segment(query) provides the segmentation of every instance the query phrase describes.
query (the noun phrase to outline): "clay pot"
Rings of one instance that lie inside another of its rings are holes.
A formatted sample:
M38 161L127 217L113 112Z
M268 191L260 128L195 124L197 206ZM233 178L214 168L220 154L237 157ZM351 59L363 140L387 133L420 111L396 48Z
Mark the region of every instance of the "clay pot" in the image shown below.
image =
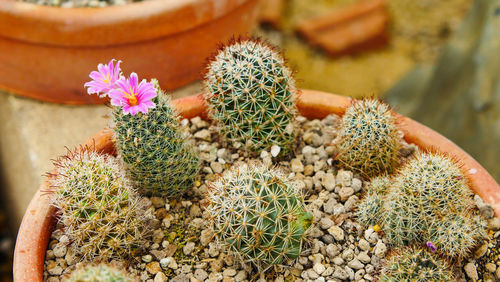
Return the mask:
M28 207L21 224L17 239L14 258L14 281L43 281L43 267L45 254L51 233L56 222L54 215L56 209L50 206L50 200L46 193L50 189L46 180L38 190ZM464 171L469 178L473 191L485 201L493 206L496 216L500 216L500 187L484 168L471 157L449 140L425 126L406 117L396 114L399 127L404 133L406 141L414 144L425 150L434 150L441 152L458 160L463 164ZM301 114L311 119L316 118L320 119L332 113L342 115L351 102L351 98L316 91L304 90L299 98L298 107ZM206 117L206 107L201 95L197 95L173 101L181 114L186 118L198 116ZM115 154L112 139L112 133L110 129L104 129L82 145L87 146L94 146L99 152Z
M246 35L255 24L258 14L258 0L185 0L181 1L167 0L153 0L103 8L64 8L43 6L10 0L1 0L0 5L0 88L24 96L50 102L70 104L88 104L105 102L94 95L87 95L82 86L84 82L89 81L89 73L96 68L98 63L107 63L111 58L121 59L124 72L128 75L132 70L138 73L141 78L157 78L162 84L162 89L171 90L187 84L199 78L207 57L215 51L218 44L238 35Z

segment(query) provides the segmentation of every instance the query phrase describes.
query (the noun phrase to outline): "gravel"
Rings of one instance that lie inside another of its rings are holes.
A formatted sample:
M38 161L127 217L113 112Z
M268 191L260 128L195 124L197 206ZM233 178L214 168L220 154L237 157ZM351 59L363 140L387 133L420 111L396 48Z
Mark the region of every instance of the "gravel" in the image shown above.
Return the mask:
M336 136L338 117L333 115L321 120L309 121L301 117L297 120L302 123L297 130L297 136L304 136L300 142L293 158L289 161L275 158L281 149L274 147L254 158L234 149L239 144L234 144L229 148L222 148L214 128L199 118L181 121L186 131L192 136L203 160L201 176L193 188L180 199L167 201L156 197L142 199L151 202L150 207L156 216L157 223L154 229L151 241L144 246L144 250L124 266L142 281L334 281L343 280L374 281L388 253L388 244L382 233L376 232L371 228L366 229L356 222L353 211L360 199L364 184L360 177L347 170L337 169L333 160L335 149L330 145ZM213 232L204 212L207 184L233 165L250 161L256 159L273 166L279 164L303 189L308 210L314 215L300 258L283 266L277 266L264 273L258 271L249 264L243 264L215 241ZM60 281L61 275L68 273L80 264L79 259L73 255L68 247L69 239L64 235L62 227L58 225L52 235L46 255L44 276L47 281ZM463 271L473 276L473 264ZM488 270L500 273L496 267L489 266ZM490 226L498 226L497 222L490 221ZM305 140L305 135L309 133L310 140ZM409 150L406 144L402 150Z

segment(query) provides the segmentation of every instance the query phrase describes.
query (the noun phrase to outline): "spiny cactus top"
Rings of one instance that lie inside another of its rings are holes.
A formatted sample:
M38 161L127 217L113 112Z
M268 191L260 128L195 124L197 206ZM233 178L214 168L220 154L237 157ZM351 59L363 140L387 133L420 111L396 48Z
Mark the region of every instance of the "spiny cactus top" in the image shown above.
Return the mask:
M278 172L259 165L244 165L231 169L215 182L211 183L208 197L210 204L207 210L213 219L217 237L221 242L226 244L245 261L250 261L260 268L266 268L271 265L284 263L284 261L297 258L300 254L305 232L311 224L312 216L306 210L303 197L297 187L291 183Z
M242 143L249 151L258 153L262 150L269 149L273 145L281 146L281 154L286 155L292 151L295 141L293 129L294 117L296 112L295 103L297 92L292 74L281 55L263 42L248 40L241 40L223 48L208 65L208 71L205 77L206 97L211 117L217 124L222 136L231 143L238 142Z
M391 255L387 264L382 270L380 281L387 282L392 281L396 282L403 281L426 282L438 282L455 281L450 265L447 261L442 259L425 249L412 247L407 247L398 250Z
M122 168L116 159L112 156L99 154L92 150L84 149L72 152L56 161L57 174L49 179L55 190L53 204L58 210L59 220L63 224L65 233L70 239L74 252L81 255L84 260L95 261L127 257L145 241L147 232L146 227L148 217L145 210L139 203L139 198L129 183Z
M341 165L347 168L358 172L366 176L371 177L385 173L390 173L397 166L400 146L400 137L395 123L395 119L391 113L388 106L374 99L367 99L354 102L347 110L342 119L341 139L338 145L339 153L337 157Z
M104 264L98 265L86 265L83 267L72 272L69 277L62 280L65 282L95 282L99 281L104 282L133 282L138 280L134 279L128 274L125 271L114 268Z
M385 203L383 207L385 214L384 230L389 241L394 245L405 245L414 242L423 243L427 241L433 242L439 251L451 257L462 258L472 249L476 241L484 233L484 227L473 209L472 193L468 186L465 178L456 163L441 155L424 153L418 153L404 166L394 178L386 197Z
M200 166L199 159L192 146L186 142L185 136L180 128L179 117L175 111L169 97L161 92L156 82L154 82L159 95L152 100L157 104L155 108L149 110L147 114L139 113L135 115L128 115L118 108L114 110L114 131L115 145L124 162L128 174L140 192L145 194L169 197L177 196L192 186L197 177Z

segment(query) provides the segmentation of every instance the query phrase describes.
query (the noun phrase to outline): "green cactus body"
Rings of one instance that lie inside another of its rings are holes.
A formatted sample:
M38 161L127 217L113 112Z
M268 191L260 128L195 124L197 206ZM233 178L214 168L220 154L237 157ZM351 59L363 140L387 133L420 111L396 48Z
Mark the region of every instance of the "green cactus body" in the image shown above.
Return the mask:
M297 92L292 74L279 53L264 43L244 39L222 49L209 64L207 73L205 77L206 97L211 117L218 125L220 133L225 140L231 143L239 142L243 144L248 151L256 153L276 145L281 148L281 155L289 154L293 149L295 142L295 136L293 130L296 111L295 103Z
M128 274L125 271L119 270L104 264L98 265L87 265L83 267L72 272L69 277L62 280L65 282L95 282L99 281L104 282L130 282L139 281L136 279L134 279Z
M358 101L348 108L342 119L342 125L341 138L338 147L339 152L337 159L342 166L360 173L367 177L371 177L386 173L391 173L398 164L399 150L401 146L400 141L400 137L395 123L395 119L391 113L388 106L373 99L367 99Z
M53 204L58 210L59 220L64 227L65 234L69 237L73 251L87 261L97 261L128 257L143 243L147 236L146 226L148 218L147 213L139 202L139 197L129 183L122 168L116 159L112 156L99 154L94 151L84 149L80 151L75 151L60 159L55 163L58 168L57 174L50 178L51 185L56 189Z
M381 176L373 179L367 187L367 191L359 204L355 213L360 223L366 226L370 226L382 223L383 219L383 210L382 208L386 191L389 185L389 178L386 176Z
M175 111L169 97L161 92L158 86L158 95L153 101L157 105L146 114L127 115L120 109L114 110L114 131L115 145L125 165L128 175L141 194L169 197L176 197L192 186L197 177L200 167L199 159L192 146L187 143L180 128L179 117Z
M407 247L397 251L390 257L388 262L382 270L380 281L384 282L395 281L403 281L426 282L433 281L437 282L448 281L455 281L451 268L448 262L431 253L431 252L425 249L412 247Z
M452 161L440 155L423 153L419 153L408 162L394 178L389 190L383 207L385 219L383 226L386 236L392 245L399 246L417 243L433 242L439 251L451 257L462 259L474 246L476 241L484 232L484 227L480 222L473 208L472 194L462 173L457 165Z
M305 233L312 221L312 215L306 211L303 197L298 188L276 171L270 170L260 165L249 166L243 165L227 171L221 178L211 184L208 198L210 203L208 210L213 220L217 237L220 241L228 246L245 261L250 261L260 268L264 268L297 258L300 254Z

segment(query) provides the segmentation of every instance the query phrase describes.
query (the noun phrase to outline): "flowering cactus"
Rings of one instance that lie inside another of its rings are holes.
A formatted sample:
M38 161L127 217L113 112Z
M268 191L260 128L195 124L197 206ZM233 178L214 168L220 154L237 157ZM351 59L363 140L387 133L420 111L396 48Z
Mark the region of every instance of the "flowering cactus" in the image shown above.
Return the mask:
M96 94L102 97L110 97L112 106L121 106L124 114L136 115L138 112L147 113L149 109L154 108L155 104L152 100L158 95L153 84L143 79L139 84L137 73L132 73L129 78L125 78L122 73L120 67L121 60L114 65L113 64L115 60L113 58L107 65L99 64L98 67L98 71L92 71L89 76L93 80L84 84L87 88L88 94Z

